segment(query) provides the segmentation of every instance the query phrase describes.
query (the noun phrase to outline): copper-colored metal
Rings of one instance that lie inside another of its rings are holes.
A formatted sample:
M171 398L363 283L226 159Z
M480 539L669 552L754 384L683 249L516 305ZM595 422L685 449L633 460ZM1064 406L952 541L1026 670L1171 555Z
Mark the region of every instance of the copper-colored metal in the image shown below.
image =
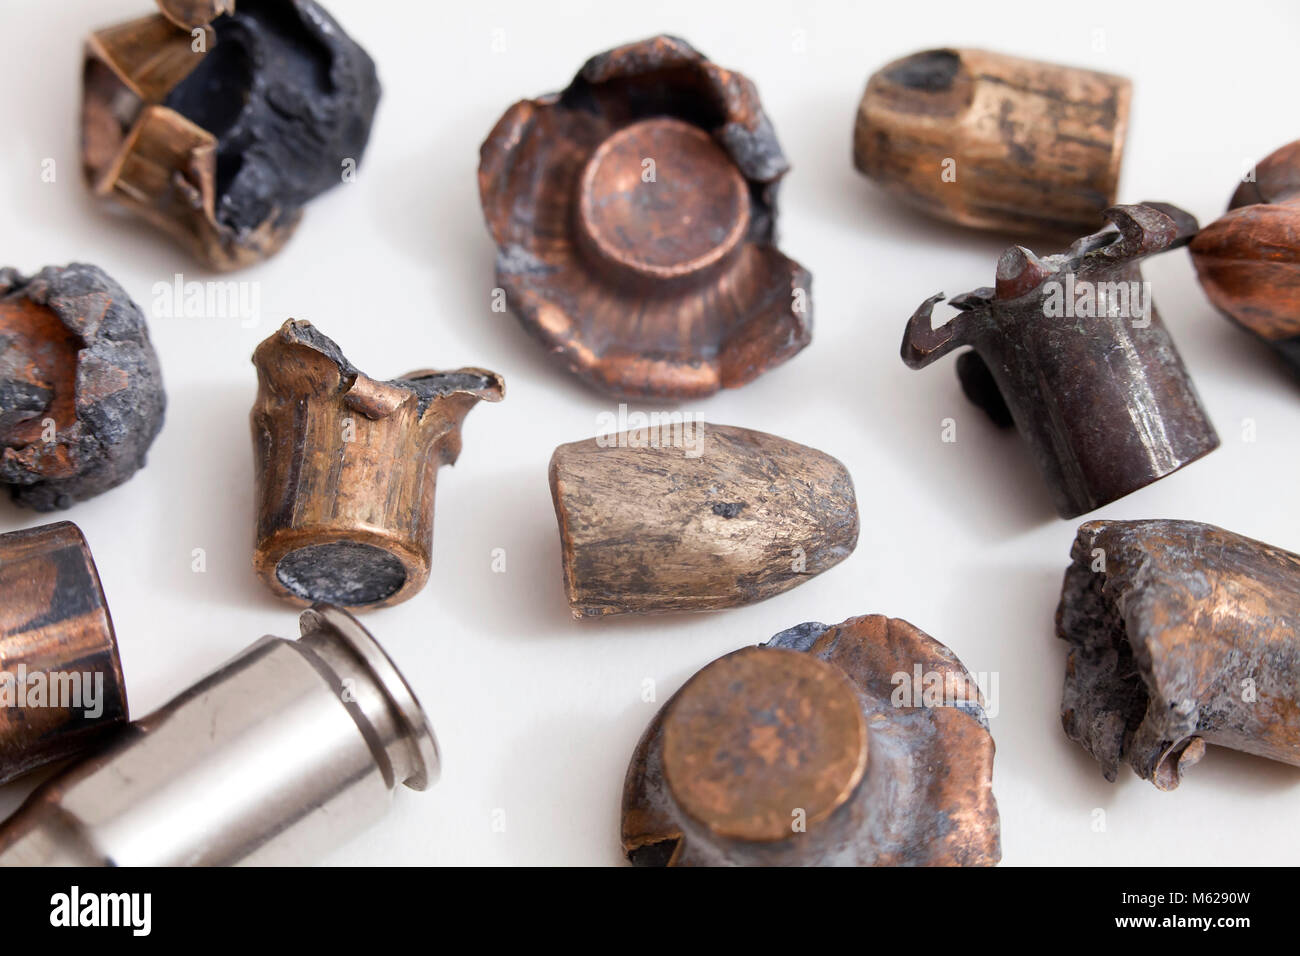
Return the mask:
M82 142L84 176L95 197L126 209L173 236L204 264L219 271L240 268L275 254L296 230L307 200L343 181L344 164L361 162L380 91L372 60L314 0L244 5L236 15L233 0L158 0L163 12L97 31L87 40L83 75Z
M158 359L151 343L143 313L116 282L94 266L77 263L64 267L48 267L28 278L13 269L0 269L0 484L6 485L16 503L42 512L65 507L122 484L144 465L147 452L163 423L165 401Z
M689 398L744 384L803 349L811 337L810 275L773 245L776 186L789 168L749 79L719 68L680 39L661 36L615 49L589 60L565 92L516 103L501 119L482 146L478 180L484 214L498 248L497 281L524 327L572 372L599 390L626 397Z
M1095 509L1146 486L1217 448L1219 441L1141 277L1139 262L1145 256L1186 243L1197 227L1193 217L1168 204L1150 203L1107 209L1111 226L1075 242L1066 253L1040 258L1021 245L1007 249L998 263L996 288L981 288L951 300L959 312L943 326L932 329L932 312L942 293L925 300L908 322L901 349L904 362L913 369L922 369L956 348L972 347L958 362L967 395L999 424L1014 424L1029 444L1061 516L1069 518Z
M681 808L720 838L761 842L783 840L791 831L791 807L802 807L809 825L819 823L845 802L863 776L867 754L867 727L855 690L843 673L821 660L793 651L770 652L756 647L734 652L697 674L674 697L664 721L663 762L666 783ZM756 709L771 715L765 722L753 722Z
M0 535L0 784L42 766L87 750L127 719L126 694L113 627L91 552L80 530L71 522L61 522Z
M1131 83L1123 77L972 49L939 49L918 53L889 64L872 76L859 106L854 131L854 160L857 168L895 196L932 216L974 227L1023 233L1044 232L1074 235L1091 226L1115 200L1131 99Z
M400 603L417 593L428 579L432 549L433 511L437 468L456 461L461 448L460 426L466 414L479 400L500 401L505 393L501 376L475 367L445 372L421 370L391 381L376 381L350 365L336 344L305 321L290 320L258 347L252 359L258 371L259 391L251 416L255 456L257 513L255 570L277 595L303 606L322 601L358 610Z
M1196 234L1189 247L1202 285L1211 302L1239 325L1271 344L1295 371L1300 375L1300 140L1277 149L1257 165L1252 178L1241 183L1230 200L1228 213Z
M1177 788L1185 771L1204 756L1207 744L1219 745L1300 767L1300 556L1204 523L1174 520L1092 521L1079 527L1056 616L1056 635L1071 644L1060 711L1065 731L1100 763L1107 779L1114 780L1123 761L1162 791Z
M991 788L993 749L978 685L949 650L907 622L875 615L850 619L835 627L808 623L778 634L765 644L729 653L698 672L656 715L633 753L623 793L622 844L631 862L643 865L994 865L1000 858L999 819Z
M693 421L625 432L558 446L552 457L548 474L560 532L566 595L576 618L618 614L720 609L751 603L783 592L839 563L855 549L860 528L853 482L844 464L831 456L780 437L752 430Z
M613 271L624 273L629 280L680 280L716 266L732 256L747 234L750 210L748 185L737 167L704 129L674 118L660 117L639 121L612 134L594 152L583 170L578 192L578 242L596 259ZM647 185L641 182L643 157L671 158L671 175Z
M219 16L234 13L236 0L158 0L158 5L162 14L175 25L190 30L207 25Z

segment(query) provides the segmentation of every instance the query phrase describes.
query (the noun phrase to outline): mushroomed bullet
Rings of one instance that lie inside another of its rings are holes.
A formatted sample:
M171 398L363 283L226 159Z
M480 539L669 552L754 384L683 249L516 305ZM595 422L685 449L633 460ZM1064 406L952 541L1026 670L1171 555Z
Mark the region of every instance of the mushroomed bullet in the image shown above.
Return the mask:
M499 120L480 150L479 185L484 215L498 249L496 274L507 304L531 334L571 372L600 391L624 397L693 398L740 386L799 352L811 339L810 275L774 246L777 184L789 169L753 84L745 76L718 67L679 38L661 36L613 49L590 59L564 92L517 103Z
M834 627L810 623L782 632L763 645L742 649L712 662L689 680L656 715L635 749L623 786L622 845L631 862L642 865L994 865L1000 858L1000 823L990 783L994 750L978 685L951 651L905 621L874 615L850 619ZM938 688L933 694L912 686L918 682Z
M165 404L160 368L142 312L119 285L97 267L76 262L66 267L47 267L28 279L13 269L0 269L0 484L7 485L15 503L40 511L65 508L123 483L145 464L146 454L162 426Z

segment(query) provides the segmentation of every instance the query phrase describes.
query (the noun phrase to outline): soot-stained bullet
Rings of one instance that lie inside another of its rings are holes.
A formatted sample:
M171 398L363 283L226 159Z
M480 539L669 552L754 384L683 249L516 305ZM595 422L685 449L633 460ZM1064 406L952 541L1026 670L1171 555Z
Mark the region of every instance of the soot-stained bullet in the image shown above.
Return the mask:
M638 429L559 446L550 460L550 484L560 532L565 591L575 617L717 609L752 603L787 590L843 561L858 543L859 519L853 482L845 466L834 457L780 437L748 429L692 421L667 426Z
M127 701L114 629L91 552L79 528L68 521L0 535L0 785L46 764L87 751L127 720Z
M207 266L224 271L251 264L276 252L299 225L304 204L354 174L367 145L380 90L373 61L320 6L310 0L243 0L238 4L161 0L162 13L96 31L87 42L83 77L82 144L84 175L94 195L140 216L171 235Z
M1186 243L1197 228L1192 216L1164 203L1113 207L1105 212L1112 225L1076 241L1065 253L1040 258L1020 245L1006 250L998 264L995 288L980 288L951 300L958 313L940 328L932 328L932 312L942 293L925 301L907 323L901 350L903 360L912 369L921 369L959 347L972 348L960 358L960 378L969 398L999 424L1014 424L1029 445L1062 518L1089 512L1162 478L1218 447L1219 441L1141 276L1139 261L1148 255Z
M584 382L610 395L684 400L743 385L800 351L811 339L810 275L774 246L776 190L789 167L751 81L716 65L679 39L662 36L610 50L589 60L565 91L517 103L501 118L480 149L479 184L484 215L497 248L497 282L507 304L534 338Z
M432 548L434 496L437 468L455 462L461 450L460 426L467 412L481 400L500 401L505 393L502 377L476 367L449 371L416 371L389 382L372 379L351 365L336 344L307 322L290 320L258 347L252 359L258 371L259 391L251 416L255 461L257 511L255 571L277 595L301 604L324 602L355 609L391 605L411 598L428 580Z
M77 262L66 267L47 267L28 279L12 268L0 269L0 484L7 485L15 503L41 512L64 508L121 484L145 464L146 453L162 426L165 401L158 358L151 343L143 313L120 286L97 267Z
M1213 304L1238 324L1273 346L1295 372L1300 376L1300 140L1280 148L1256 165L1252 178L1240 184L1232 197L1226 214L1200 231L1189 246L1201 285Z
M379 644L353 617L336 608L321 606L302 613L297 641L267 635L157 710L127 726L98 751L43 783L0 828L0 865L153 866L296 865L313 862L386 815L398 785L422 792L439 779L439 760L435 736L415 694Z
M1061 709L1063 729L1101 764L1106 779L1115 780L1122 762L1163 791L1174 789L1211 743L1300 767L1300 555L1202 523L1177 520L1091 521L1078 528L1056 615L1056 635L1070 644Z
M780 633L765 644L736 651L709 664L688 681L656 715L635 749L623 787L622 846L632 863L642 865L994 865L1000 858L1000 824L991 784L994 749L978 685L951 651L907 622L875 615L851 619L832 627L811 622Z
M932 216L965 225L1020 234L1049 233L1073 236L1092 226L1115 200L1131 99L1131 82L1119 76L970 49L935 49L892 62L871 77L859 107L854 130L854 161L857 168L893 195Z

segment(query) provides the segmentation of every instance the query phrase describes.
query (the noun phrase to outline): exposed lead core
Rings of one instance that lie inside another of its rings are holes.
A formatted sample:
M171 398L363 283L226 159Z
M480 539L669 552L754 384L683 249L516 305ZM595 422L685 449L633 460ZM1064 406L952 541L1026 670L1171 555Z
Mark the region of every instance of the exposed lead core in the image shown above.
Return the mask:
M105 749L44 783L0 829L0 865L289 865L310 862L379 819L386 811L397 783L422 791L438 778L439 762L435 736L414 694L381 647L355 619L338 608L319 605L301 614L299 640L266 636L151 715L127 726Z

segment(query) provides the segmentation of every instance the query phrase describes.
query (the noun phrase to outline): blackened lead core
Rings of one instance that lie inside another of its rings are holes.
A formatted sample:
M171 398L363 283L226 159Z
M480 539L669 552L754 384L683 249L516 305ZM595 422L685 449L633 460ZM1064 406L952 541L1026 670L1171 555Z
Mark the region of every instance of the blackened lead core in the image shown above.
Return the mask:
M397 593L407 581L405 568L396 556L378 547L360 542L342 540L303 547L287 553L276 565L276 576L280 583L296 596L308 601L358 607L380 602Z

